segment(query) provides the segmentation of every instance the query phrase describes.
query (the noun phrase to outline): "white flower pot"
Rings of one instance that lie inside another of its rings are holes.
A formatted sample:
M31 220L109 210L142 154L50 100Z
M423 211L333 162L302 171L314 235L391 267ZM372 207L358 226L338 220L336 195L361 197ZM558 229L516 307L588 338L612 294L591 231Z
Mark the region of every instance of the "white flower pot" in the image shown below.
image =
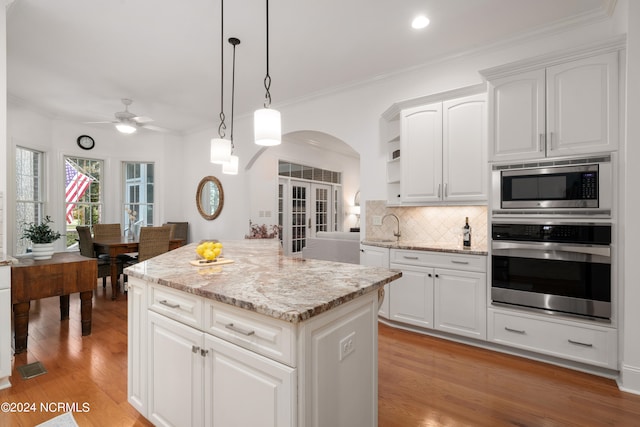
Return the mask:
M44 260L51 259L54 252L54 243L33 243L32 246L33 260Z

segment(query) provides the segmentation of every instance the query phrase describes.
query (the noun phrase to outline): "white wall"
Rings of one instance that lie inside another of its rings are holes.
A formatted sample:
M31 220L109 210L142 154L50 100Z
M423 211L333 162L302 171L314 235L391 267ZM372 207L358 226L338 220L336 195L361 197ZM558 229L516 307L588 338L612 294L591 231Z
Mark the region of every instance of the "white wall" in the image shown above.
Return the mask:
M640 45L640 2L634 0L626 1L618 6L628 8L627 68L626 133L625 155L623 159L626 173L623 197L624 209L621 224L623 228L621 235L623 236L624 266L621 276L624 284L623 303L623 325L621 337L622 343L622 361L620 385L622 389L640 394L640 311L638 307L640 300L640 266L637 261L640 257L640 250L637 243L640 232L640 223L637 218L640 207L640 192L636 189L638 164L640 160L640 124L637 119L640 115Z

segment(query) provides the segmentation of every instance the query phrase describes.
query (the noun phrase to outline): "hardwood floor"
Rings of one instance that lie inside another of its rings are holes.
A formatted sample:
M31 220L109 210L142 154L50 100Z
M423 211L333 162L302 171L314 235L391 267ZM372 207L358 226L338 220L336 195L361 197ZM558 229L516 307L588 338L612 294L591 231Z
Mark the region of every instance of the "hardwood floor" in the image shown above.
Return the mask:
M640 426L640 396L620 391L612 380L521 358L396 329L380 324L379 331L379 427L403 426L546 426Z
M496 426L640 426L640 396L619 391L614 381L515 357L391 328L381 324L379 349L379 427ZM126 401L127 323L126 297L120 295L117 301L111 301L110 285L105 292L100 285L94 297L93 326L92 335L82 338L80 330L80 304L77 295L71 297L70 321L59 322L58 298L41 300L39 312L30 313L28 352L17 355L11 381L14 387L0 391L0 402L36 403L36 412L10 413L0 412L0 426L34 426L61 413L40 411L40 403L76 403L82 411L84 403L89 404L87 412L73 412L79 426L150 426ZM35 361L41 361L49 373L23 381L16 367Z
M40 404L75 403L82 410L85 403L89 405L87 412L74 412L73 416L80 426L151 426L149 422L137 413L127 402L127 306L126 297L120 294L115 302L111 300L111 288L107 282L107 290L102 289L101 280L93 299L92 335L81 337L79 296L71 295L70 320L60 322L58 297L40 300L40 309L31 304L27 352L16 355L11 378L12 388L0 390L0 403L9 402L36 404L36 412L10 413L0 412L0 426L20 426L31 427L61 414L55 411L47 413L40 410ZM16 367L39 360L48 372L32 379L23 380Z

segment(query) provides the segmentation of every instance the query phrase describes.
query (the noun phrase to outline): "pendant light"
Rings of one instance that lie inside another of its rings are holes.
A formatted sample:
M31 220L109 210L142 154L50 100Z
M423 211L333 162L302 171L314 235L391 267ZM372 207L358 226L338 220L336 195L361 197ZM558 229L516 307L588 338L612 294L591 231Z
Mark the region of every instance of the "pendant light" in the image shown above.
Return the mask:
M224 45L223 41L224 33L224 29L223 25L224 19L224 0L221 0L221 18L220 59L221 63L220 108L220 124L218 128L218 138L211 139L210 159L211 163L220 164L230 161L231 153L231 141L224 138L226 128L225 121L223 95L224 79L224 60L223 49Z
M222 164L222 173L232 175L238 175L239 157L233 154L234 148L234 110L235 88L235 73L236 51L236 47L241 41L237 38L232 37L227 40L233 46L232 75L231 107L231 116L230 139L231 143L230 152L230 160Z
M264 106L264 108L255 111L254 116L254 131L255 141L256 145L269 146L279 145L281 142L281 121L280 112L270 108L271 100L270 90L271 80L269 72L269 0L266 0L266 75L264 79L264 84L266 92Z

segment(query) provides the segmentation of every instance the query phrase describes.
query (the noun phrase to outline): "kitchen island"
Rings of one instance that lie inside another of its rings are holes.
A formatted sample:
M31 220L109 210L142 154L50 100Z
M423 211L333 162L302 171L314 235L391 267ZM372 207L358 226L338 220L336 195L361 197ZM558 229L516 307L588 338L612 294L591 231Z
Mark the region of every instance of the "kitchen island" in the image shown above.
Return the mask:
M214 263L202 267L190 265L196 258L195 243L125 269L129 279L128 299L129 311L128 400L138 411L156 425L377 426L377 326L378 292L383 286L400 277L402 273L388 269L333 262L286 257L282 255L279 240L224 241L223 256L230 264Z

